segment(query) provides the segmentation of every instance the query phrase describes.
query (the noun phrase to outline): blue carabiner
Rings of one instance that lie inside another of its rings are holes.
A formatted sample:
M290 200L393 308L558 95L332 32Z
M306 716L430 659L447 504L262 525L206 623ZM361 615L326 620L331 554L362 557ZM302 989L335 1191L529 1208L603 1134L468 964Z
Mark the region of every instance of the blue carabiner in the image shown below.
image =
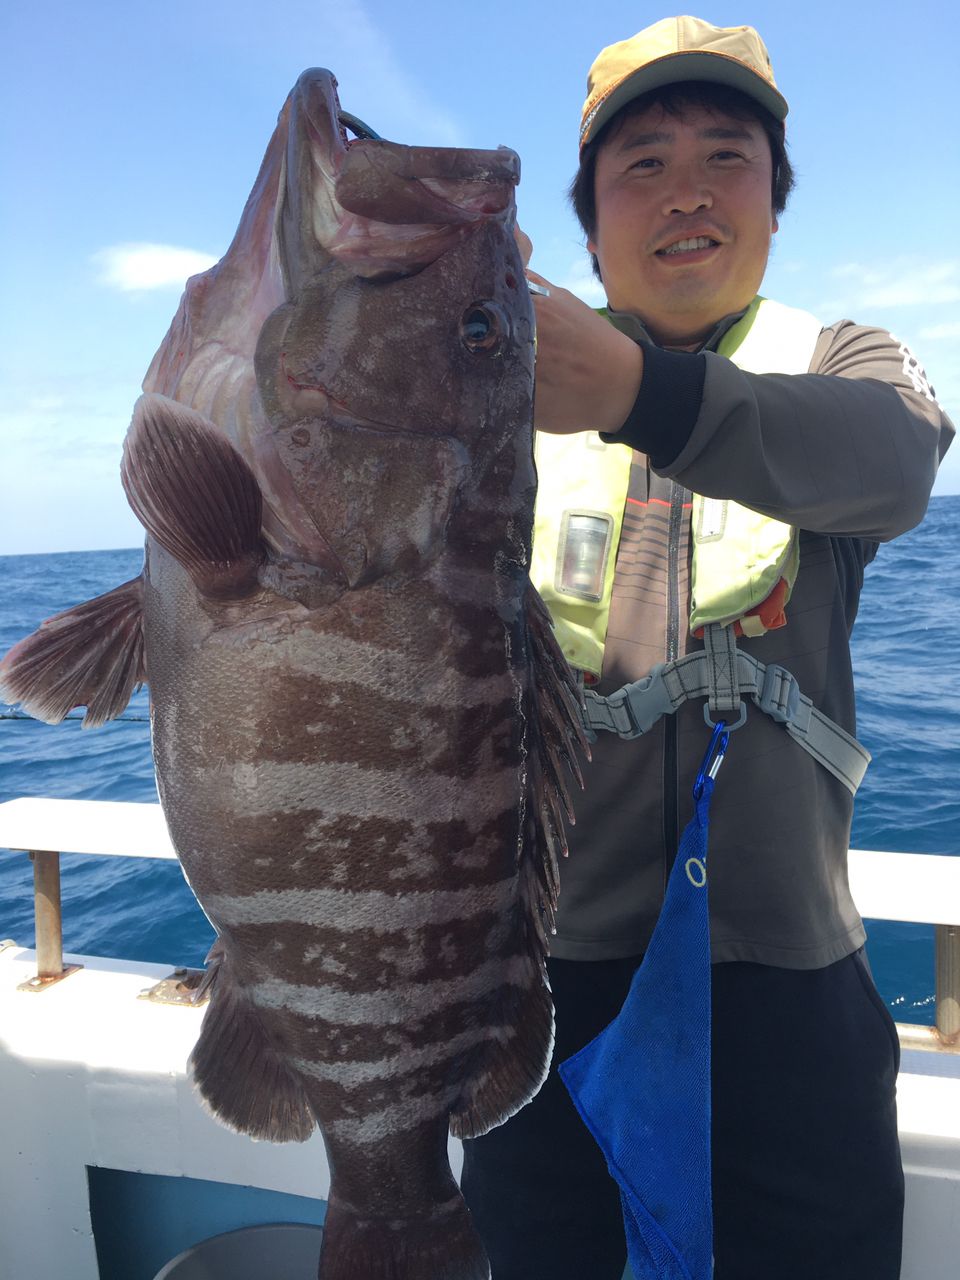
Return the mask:
M719 720L714 725L712 736L696 778L693 789L694 800L700 800L703 791L706 779L715 779L724 758L729 742L729 733L725 721Z

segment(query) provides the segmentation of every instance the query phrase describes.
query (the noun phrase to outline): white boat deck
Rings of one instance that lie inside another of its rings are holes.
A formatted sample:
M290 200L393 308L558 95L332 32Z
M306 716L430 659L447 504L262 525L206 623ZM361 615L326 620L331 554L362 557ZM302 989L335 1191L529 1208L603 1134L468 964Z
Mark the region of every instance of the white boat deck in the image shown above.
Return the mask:
M325 1198L330 1177L320 1136L302 1145L257 1143L226 1131L200 1108L184 1072L198 1032L203 1009L155 1004L137 998L141 991L170 974L171 967L76 956L64 958L85 967L40 994L17 990L36 970L35 952L0 942L0 1280L99 1280L87 1178L87 1167L186 1177ZM960 1233L960 1053L907 1050L898 1087L900 1130L908 1185L903 1280L956 1280L956 1242ZM173 857L158 806L19 800L0 805L0 848ZM867 853L851 855L853 892L864 915L950 924L960 922L960 859ZM458 1144L451 1143L452 1160L459 1166Z

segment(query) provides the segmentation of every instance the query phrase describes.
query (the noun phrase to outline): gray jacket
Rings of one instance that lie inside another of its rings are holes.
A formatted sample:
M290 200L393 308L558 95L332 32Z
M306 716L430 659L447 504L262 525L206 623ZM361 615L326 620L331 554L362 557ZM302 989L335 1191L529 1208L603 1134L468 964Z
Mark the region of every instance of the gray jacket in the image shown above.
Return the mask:
M779 663L792 672L815 705L850 732L857 732L849 641L865 570L879 546L921 521L938 464L954 432L912 354L889 333L843 321L823 330L807 375L748 374L710 349L693 355L660 351L633 316L610 317L645 347L644 387L632 416L614 439L634 449L600 691L607 694L648 673L653 665L702 647L689 633L690 492L730 499L800 527L801 564L784 628L737 642L764 663ZM744 960L791 968L822 968L862 946L865 934L848 889L847 858L853 799L843 786L789 739L783 728L750 705L747 723L732 737L712 804L709 855L712 945L714 961ZM562 874L555 957L584 960L624 957L644 952L656 921L679 836L692 811L691 787L709 738L699 702L687 704L638 740L627 742L603 733L594 750ZM736 317L728 318L706 344L713 348Z

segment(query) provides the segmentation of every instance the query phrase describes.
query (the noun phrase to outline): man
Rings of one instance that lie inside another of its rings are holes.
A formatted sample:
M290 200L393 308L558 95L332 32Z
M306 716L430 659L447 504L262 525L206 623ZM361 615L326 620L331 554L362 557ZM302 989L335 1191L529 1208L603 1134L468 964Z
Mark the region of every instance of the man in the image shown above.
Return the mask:
M852 735L855 722L849 641L864 569L881 543L916 525L924 513L938 462L953 432L911 353L887 333L843 321L823 327L806 314L755 301L792 178L783 140L786 110L761 39L750 27L720 29L694 18L671 18L601 52L591 69L572 196L610 304L606 319L532 272L538 328L536 415L540 477L534 571L568 655L605 697L704 644L691 630L691 570L700 574L694 595L710 591L711 540L735 511L766 532L786 530L782 563L800 555L768 598L736 614L740 648L763 663L783 665L823 715ZM799 747L783 725L753 709L733 736L712 806L709 855L713 983L713 1174L716 1280L894 1280L899 1275L903 1185L895 1117L896 1032L862 958L864 932L847 887L846 858L852 808L851 785ZM708 734L698 698L629 741L599 730L562 877L558 930L548 968L558 1016L554 1068L537 1098L502 1127L466 1146L463 1187L492 1259L494 1280L619 1280L626 1259L618 1189L556 1075L556 1065L584 1046L617 1014L654 927ZM567 492L611 465L624 473L618 498L586 501ZM696 553L690 553L692 495L703 495L723 515L712 530L699 503Z

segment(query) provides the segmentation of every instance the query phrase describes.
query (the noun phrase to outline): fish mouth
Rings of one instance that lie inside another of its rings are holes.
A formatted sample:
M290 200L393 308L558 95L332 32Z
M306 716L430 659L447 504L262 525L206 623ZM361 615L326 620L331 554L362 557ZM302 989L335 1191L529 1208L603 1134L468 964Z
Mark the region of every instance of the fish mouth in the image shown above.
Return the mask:
M414 274L438 259L477 223L489 219L514 219L514 193L520 174L519 157L506 147L490 150L406 146L377 138L353 116L341 111L334 74L322 68L302 73L292 94L283 193L277 220L278 249L287 297L296 295L333 257L365 279L381 279ZM348 127L359 136L348 137Z

